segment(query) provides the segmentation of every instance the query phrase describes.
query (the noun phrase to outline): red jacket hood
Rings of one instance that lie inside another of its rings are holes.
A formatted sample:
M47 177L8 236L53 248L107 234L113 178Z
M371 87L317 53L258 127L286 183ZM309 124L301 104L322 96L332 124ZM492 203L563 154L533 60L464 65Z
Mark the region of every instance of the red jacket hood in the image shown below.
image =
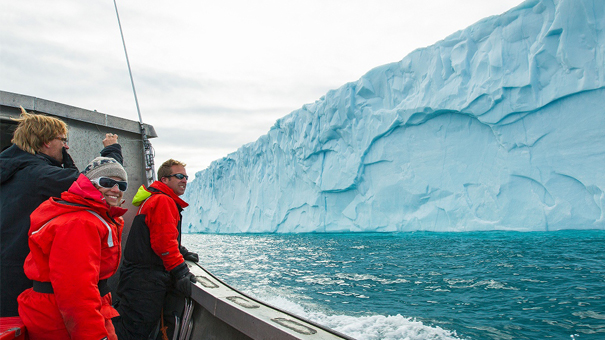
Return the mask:
M110 216L114 218L120 217L126 213L127 209L117 207L109 206L106 202L103 196L86 176L81 174L78 178L67 191L62 193L60 199L53 197L42 203L31 216L31 226L30 230L37 230L41 225L58 216L67 213L82 210L92 210L102 216ZM78 205L73 205L61 203L63 201L76 204Z
M179 206L182 208L185 208L189 205L177 195L176 195L172 189L165 184L160 181L156 181L149 186L152 188L154 188L171 197L177 204Z

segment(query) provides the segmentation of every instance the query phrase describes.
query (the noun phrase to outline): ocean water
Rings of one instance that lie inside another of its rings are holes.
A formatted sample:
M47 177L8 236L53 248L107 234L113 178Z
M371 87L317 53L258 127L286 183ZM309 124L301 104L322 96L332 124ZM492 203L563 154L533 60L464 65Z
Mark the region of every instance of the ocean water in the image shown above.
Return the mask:
M415 232L411 233L292 234L183 234L183 244L200 254L200 264L229 284L245 293L359 339L573 339L578 340L605 339L605 230L580 231L571 231L523 233L494 231L488 232L446 233Z

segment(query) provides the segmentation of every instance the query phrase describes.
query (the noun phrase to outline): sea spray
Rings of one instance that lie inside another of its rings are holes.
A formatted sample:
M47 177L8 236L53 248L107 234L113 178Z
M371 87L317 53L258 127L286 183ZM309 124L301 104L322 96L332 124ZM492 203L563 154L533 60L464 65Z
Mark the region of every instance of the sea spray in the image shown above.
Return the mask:
M398 340L402 339L413 340L456 340L463 339L456 336L456 332L447 330L437 326L434 327L428 326L412 318L407 318L400 315L389 316L377 315L361 316L339 315L327 315L323 312L310 310L284 297L271 295L271 296L260 295L259 299L269 304L330 328L359 340Z

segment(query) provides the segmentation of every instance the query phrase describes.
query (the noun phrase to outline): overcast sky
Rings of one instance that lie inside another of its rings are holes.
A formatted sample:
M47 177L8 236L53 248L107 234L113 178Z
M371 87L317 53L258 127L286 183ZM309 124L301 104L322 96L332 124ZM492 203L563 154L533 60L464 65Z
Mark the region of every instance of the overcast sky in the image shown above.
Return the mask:
M171 157L187 162L189 175L205 168L212 162L267 133L276 120L348 82L355 81L372 68L400 60L413 50L431 45L487 16L500 14L519 4L521 0L224 0L217 1L193 0L158 1L154 0L116 0L122 24L143 121L155 127L160 138L151 140L156 152L156 165ZM0 90L27 95L134 120L138 118L114 6L113 0L0 0Z

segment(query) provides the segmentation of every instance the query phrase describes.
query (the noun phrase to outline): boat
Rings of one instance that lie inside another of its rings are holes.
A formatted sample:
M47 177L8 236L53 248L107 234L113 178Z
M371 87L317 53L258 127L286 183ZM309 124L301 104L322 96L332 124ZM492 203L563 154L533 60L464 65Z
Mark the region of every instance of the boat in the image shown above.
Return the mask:
M247 295L228 285L197 263L188 262L191 271L199 281L192 285L192 297L184 302L185 307L181 316L178 320L178 331L172 339L219 339L223 340L266 339L301 339L306 340L353 339L348 336ZM124 216L125 224L122 246L126 244L129 229L137 210L130 202L140 185L149 183L149 164L145 152L143 133L149 138L158 138L157 134L153 126L91 110L79 108L26 95L0 91L0 116L1 146L2 150L11 145L10 141L16 124L11 118L18 118L22 107L27 111L57 117L69 125L70 154L79 169L83 169L89 161L96 157L102 148L101 142L106 133L118 133L126 168L130 185L124 195L126 201L123 206L129 210ZM0 328L0 340L9 339L25 339L23 331L19 337L14 335L22 329L18 327L11 327L11 332ZM115 292L117 279L114 275L108 282Z

